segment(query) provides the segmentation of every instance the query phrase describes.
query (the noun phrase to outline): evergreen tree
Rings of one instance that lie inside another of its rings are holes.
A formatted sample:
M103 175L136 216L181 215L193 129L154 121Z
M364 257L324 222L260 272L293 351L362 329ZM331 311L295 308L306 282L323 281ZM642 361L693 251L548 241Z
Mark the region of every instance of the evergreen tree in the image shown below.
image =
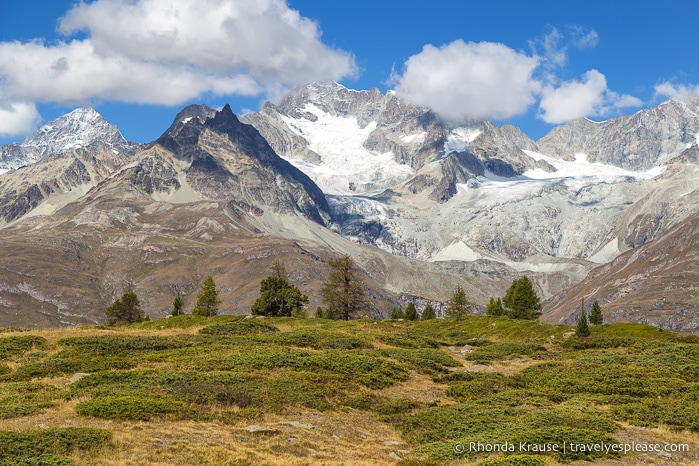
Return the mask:
M532 283L528 277L524 276L519 279L514 280L507 291L505 296L502 301L503 306L508 309L507 316L516 319L536 319L540 314L541 304L540 299L534 289Z
M421 320L426 320L435 319L436 317L435 311L432 305L428 304L423 311L421 316Z
M260 288L260 296L253 305L251 311L253 315L261 315L273 317L286 316L301 316L304 304L309 303L309 298L305 295L294 285L288 281L286 271L284 266L280 261L275 261L271 268L272 275L261 281Z
M108 325L112 326L117 325L144 321L144 314L140 307L140 300L130 284L128 291L123 294L121 298L116 300L107 308L106 313Z
M491 297L487 305L486 310L486 315L493 316L502 316L507 314L503 306L500 298L495 299Z
M346 255L329 261L328 262L331 268L329 275L321 290L324 303L333 310L340 319L345 320L349 319L368 307L364 286L351 256Z
M587 337L590 335L590 331L587 320L585 310L583 309L580 317L577 324L576 329L576 336L581 337Z
M182 296L180 292L178 291L173 301L173 306L171 314L172 316L176 316L183 315L184 313L184 301Z
M336 318L334 310L330 307L325 311L324 318L330 320L335 320Z
M322 307L318 306L315 312L315 318L320 318L318 319L324 318L324 313Z
M597 300L595 300L592 306L591 311L589 317L589 322L594 325L601 325L603 322L603 316L601 308Z
M452 317L459 319L472 311L472 305L467 300L465 292L461 286L458 286L452 297L447 303L447 307L445 313L447 317Z
M403 310L400 306L394 306L392 310L390 315L390 319L396 320L405 318L405 314Z
M222 301L220 300L218 291L212 276L208 275L201 287L198 293L196 303L192 313L193 315L210 317L208 316L215 316L218 312L218 308Z
M404 316L405 319L408 320L414 321L419 319L419 316L415 305L413 302L409 302L406 308Z

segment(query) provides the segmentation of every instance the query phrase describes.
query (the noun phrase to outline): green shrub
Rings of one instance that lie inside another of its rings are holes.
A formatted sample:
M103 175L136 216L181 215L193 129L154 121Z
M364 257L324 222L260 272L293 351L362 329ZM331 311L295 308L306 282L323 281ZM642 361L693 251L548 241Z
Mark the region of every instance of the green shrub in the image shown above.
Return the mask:
M42 349L49 347L47 341L42 337L31 335L25 335L23 336L18 336L4 337L0 338L0 360L7 360L14 356L23 354L35 348Z
M394 359L399 361L417 372L429 375L435 375L449 372L449 368L461 366L460 364L444 352L436 349L401 349L396 348L392 349L384 349L376 350L375 354Z
M301 347L308 347L316 349L336 349L347 350L372 348L371 344L364 340L359 339L340 332L335 332L322 329L299 329L286 332L276 333L272 335L264 336L261 341L270 342L282 345L287 345Z
M112 434L108 430L88 428L61 428L57 429L45 429L34 431L0 431L0 460L27 459L44 455L65 455L77 450L90 450L106 444L111 440Z
M502 392L508 389L505 379L501 374L493 373L479 373L478 376L467 382L458 383L450 385L446 392L447 395L456 399L461 402L484 398L496 393Z
M389 334L380 336L379 341L385 344L403 348L439 348L439 343L433 339L408 333L409 334Z
M184 403L175 401L169 397L160 395L142 395L120 395L99 397L79 403L76 407L76 411L79 415L96 417L106 419L131 420L150 420L152 417L185 412L189 407Z
M78 464L67 458L53 455L41 455L37 456L27 456L13 457L10 459L0 460L0 466L78 466Z
M546 466L547 463L545 459L539 456L519 454L518 454L492 459L477 463L477 466Z
M225 336L228 335L250 335L271 332L277 332L278 330L275 326L262 322L256 319L239 318L231 322L213 325L205 327L200 330L200 334Z
M513 341L504 341L478 347L471 353L465 355L465 359L473 361L477 360L486 361L498 361L511 359L523 356L527 356L536 357L546 353L546 349L540 344L536 343Z
M38 413L53 406L53 401L64 398L67 392L53 386L34 382L23 382L21 383L8 383L0 385L0 419L8 419L21 417Z

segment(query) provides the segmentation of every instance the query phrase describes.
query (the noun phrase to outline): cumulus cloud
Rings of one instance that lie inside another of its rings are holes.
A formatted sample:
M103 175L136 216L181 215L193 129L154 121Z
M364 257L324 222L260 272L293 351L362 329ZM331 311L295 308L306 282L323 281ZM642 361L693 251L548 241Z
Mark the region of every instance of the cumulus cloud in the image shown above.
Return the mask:
M584 116L603 116L616 109L627 107L636 107L642 104L641 99L628 95L620 95L608 89L606 77L597 70L592 69L584 74L582 80L576 80L564 82L556 87L548 86L543 89L539 109L539 117L545 122L555 124L561 123Z
M11 104L0 105L0 136L7 137L25 134L33 130L40 121L41 118L35 105L30 103L9 103Z
M526 112L527 108L534 103L540 84L532 75L539 64L537 59L518 52L502 44L486 42L476 43L466 43L461 39L440 47L426 45L420 53L412 56L406 61L402 75L393 75L396 93L417 104L427 106L445 118L456 121L487 118L504 119Z
M97 0L91 3L77 3L59 22L59 30L68 39L50 44L37 40L25 43L13 42L0 43L0 102L54 102L62 104L75 104L98 100L113 100L126 102L175 105L207 93L222 95L266 95L282 88L317 80L336 80L356 73L355 60L349 53L330 47L323 43L318 25L290 8L284 0Z
M675 98L685 98L699 95L699 85L691 85L673 84L669 82L664 82L654 86L655 95L656 97Z

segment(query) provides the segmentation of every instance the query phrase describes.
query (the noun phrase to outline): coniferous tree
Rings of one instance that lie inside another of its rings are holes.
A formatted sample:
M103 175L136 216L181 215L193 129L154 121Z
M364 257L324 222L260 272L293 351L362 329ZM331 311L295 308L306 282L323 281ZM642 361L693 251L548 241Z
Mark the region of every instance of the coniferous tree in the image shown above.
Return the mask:
M432 305L428 304L423 311L421 316L421 320L426 320L435 319L436 317L435 311Z
M329 275L321 290L324 303L333 310L334 315L343 320L349 320L349 319L368 307L364 286L351 256L346 255L329 261L328 262L331 268Z
M222 301L219 297L219 293L212 276L208 275L201 287L198 293L196 303L192 313L194 315L210 317L208 316L215 316L218 312L218 308Z
M116 300L107 308L106 313L108 324L111 326L136 322L142 322L144 319L144 314L140 307L140 300L130 284L127 292L124 293L121 298Z
M183 315L184 313L184 301L182 296L180 292L178 291L173 301L173 308L171 314L172 316L176 316Z
M335 312L334 312L333 308L330 307L325 311L324 318L330 320L335 320L336 318Z
M447 307L445 313L447 317L452 317L459 319L472 311L472 305L467 300L465 292L461 286L458 286L452 297L447 303Z
M392 310L390 315L390 319L396 320L405 318L405 314L403 310L400 306L394 306Z
M491 297L487 305L486 310L486 315L493 316L502 316L507 314L502 304L501 298L496 299Z
M323 307L318 306L316 309L314 318L324 318L324 312L322 308Z
M508 309L507 316L516 319L536 319L540 314L541 304L540 299L534 289L532 283L526 275L518 279L514 280L507 291L505 296L502 301L503 306Z
M404 315L404 319L413 321L419 319L419 315L416 308L415 304L413 302L409 302L407 306Z
M592 306L591 311L589 317L589 322L594 325L601 325L603 322L603 317L601 308L597 300L595 300Z
M261 281L260 288L260 296L253 305L251 311L253 315L262 315L274 317L285 316L301 316L304 304L309 303L309 298L305 295L294 285L289 282L284 265L280 261L275 261L270 268L272 275Z
M590 335L590 331L587 320L585 310L583 309L580 317L577 324L576 329L576 336L581 337L587 337Z

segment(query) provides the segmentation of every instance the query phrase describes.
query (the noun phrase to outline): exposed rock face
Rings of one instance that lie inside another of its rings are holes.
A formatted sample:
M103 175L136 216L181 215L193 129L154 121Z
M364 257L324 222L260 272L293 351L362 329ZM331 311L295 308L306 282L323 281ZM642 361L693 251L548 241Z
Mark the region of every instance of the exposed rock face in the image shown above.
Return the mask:
M585 153L590 161L600 162L634 170L645 170L664 163L678 155L690 145L696 143L696 138L699 131L699 99L692 98L683 100L672 99L656 107L640 111L630 116L624 116L598 123L585 119L578 119L553 129L550 133L538 141L539 151L556 157L571 159L578 153Z
M9 170L32 164L51 154L61 154L71 150L86 147L97 143L101 143L119 152L132 153L138 145L126 141L116 127L105 120L101 115L91 108L79 108L43 126L22 142L0 147L0 169Z
M674 330L699 331L699 284L699 215L695 215L682 222L661 238L626 252L609 263L592 270L583 282L551 299L545 305L542 319L549 322L574 324L580 313L581 299L585 301L586 311L596 299L603 309L605 322L640 322Z
M198 117L180 119L155 143L171 151L175 158L189 165L185 170L187 183L205 198L215 200L231 200L280 212L300 212L322 225L329 220L329 208L322 192L307 176L286 161L279 157L254 127L240 122L227 104L221 111L203 121Z

